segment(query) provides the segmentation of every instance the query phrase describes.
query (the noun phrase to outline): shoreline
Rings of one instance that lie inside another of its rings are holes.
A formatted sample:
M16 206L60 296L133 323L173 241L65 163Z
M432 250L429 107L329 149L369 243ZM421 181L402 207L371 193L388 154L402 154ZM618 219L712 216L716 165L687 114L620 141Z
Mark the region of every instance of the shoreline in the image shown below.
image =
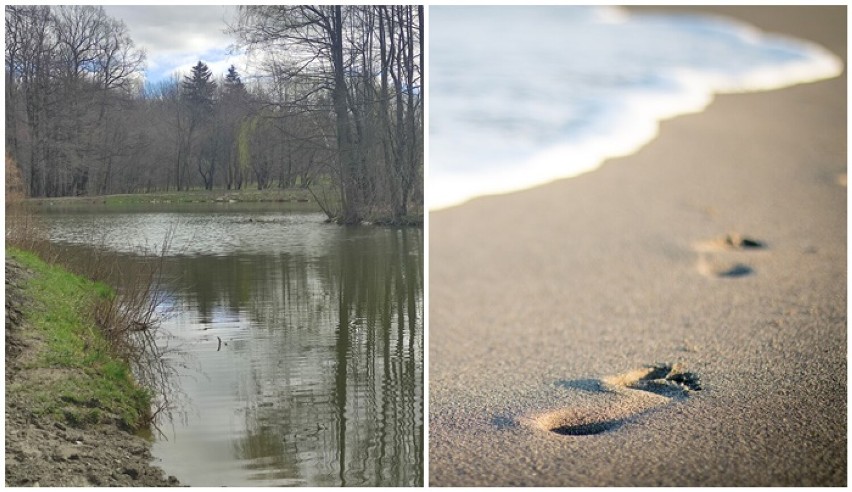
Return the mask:
M512 145L512 158L492 156L485 141L480 144L479 152L471 152L469 148L452 143L442 136L435 136L441 142L433 145L433 158L443 163L431 179L430 211L437 211L461 205L477 198L518 192L595 171L607 161L634 154L659 136L659 124L673 118L703 112L717 96L776 90L837 77L845 69L839 57L816 42L763 30L741 20L715 12L703 13L695 19L683 20L684 24L707 23L740 43L739 48L746 50L751 46L774 46L777 51L788 49L802 59L795 63L776 61L772 64L752 67L750 71L721 71L722 75L707 70L677 75L670 69L663 70L660 76L676 87L666 92L655 92L646 88L641 91L624 87L620 93L610 93L607 99L621 108L619 118L610 117L606 125L593 124L601 129L595 134L587 133L586 138L574 139L569 135L561 134L562 142L556 136L532 149L523 137ZM635 25L654 24L657 14L664 14L667 20L696 14L694 10L670 11L653 7L639 9L614 7L619 12L611 14ZM466 165L461 160L471 157L486 161L494 157L489 173L465 171ZM566 104L563 110L571 112L571 104ZM597 97L595 105L604 104ZM459 170L451 171L456 163Z
M609 160L594 172L511 194L478 198L457 207L430 212L430 484L464 486L501 485L573 486L624 485L846 485L846 186L846 71L838 78L772 91L718 96L704 112L662 122L659 137L631 156ZM762 28L818 42L846 61L846 7L665 7L641 9L720 13ZM676 364L700 378L702 390L687 392L664 377L652 380L641 368L661 362ZM765 246L753 249L725 236L738 234ZM578 429L601 431L595 435L564 435Z
M19 250L6 255L6 387L5 396L6 486L179 486L178 480L153 464L152 443L128 430L140 425L150 410L147 394L126 376L129 365L103 352L104 338L91 324L89 310L104 287L37 260L34 254ZM44 292L49 291L55 303L45 306ZM85 345L76 347L84 339Z
M321 205L308 189L290 188L291 189L239 190L226 190L222 189L101 195L94 196L25 198L20 201L23 206L34 211L50 210L75 211L103 210L118 211L138 211L203 210L210 206L221 207L221 211L252 211L259 207L281 207L281 211L292 212L314 212L327 214ZM379 214L363 219L359 225L374 225L398 227L423 227L423 210L415 210L409 214L394 220L388 214ZM329 218L326 222L337 222Z

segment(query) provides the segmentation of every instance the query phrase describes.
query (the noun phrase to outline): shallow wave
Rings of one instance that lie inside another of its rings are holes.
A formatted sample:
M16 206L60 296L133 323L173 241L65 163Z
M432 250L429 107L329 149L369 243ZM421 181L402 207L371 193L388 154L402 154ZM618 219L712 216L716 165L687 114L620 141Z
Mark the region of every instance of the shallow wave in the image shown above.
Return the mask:
M844 68L841 59L815 43L763 32L748 24L715 15L673 14L631 14L620 8L602 7L435 7L430 10L430 125L428 207L432 210L457 205L473 197L515 191L594 170L609 158L631 154L657 136L660 120L704 110L716 94L770 90L839 76Z

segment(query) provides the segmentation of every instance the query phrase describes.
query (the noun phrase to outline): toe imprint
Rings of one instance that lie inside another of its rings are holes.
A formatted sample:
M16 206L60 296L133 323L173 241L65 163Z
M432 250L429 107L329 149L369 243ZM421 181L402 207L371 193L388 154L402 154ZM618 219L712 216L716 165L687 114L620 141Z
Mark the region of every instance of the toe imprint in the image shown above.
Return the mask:
M581 436L602 434L619 428L632 418L658 407L687 397L690 393L702 389L699 376L695 373L688 371L680 364L657 363L623 373L594 380L585 379L558 383L562 387L571 390L593 391L596 386L601 393L616 393L617 397L606 405L598 408L592 407L564 407L533 416L519 419L519 423L563 436Z
M712 240L695 243L693 249L698 255L696 266L697 271L706 277L725 278L737 278L747 276L754 273L754 269L749 265L741 261L735 261L745 259L745 252L749 251L766 249L768 245L763 241L745 236L738 233L729 233L723 237Z

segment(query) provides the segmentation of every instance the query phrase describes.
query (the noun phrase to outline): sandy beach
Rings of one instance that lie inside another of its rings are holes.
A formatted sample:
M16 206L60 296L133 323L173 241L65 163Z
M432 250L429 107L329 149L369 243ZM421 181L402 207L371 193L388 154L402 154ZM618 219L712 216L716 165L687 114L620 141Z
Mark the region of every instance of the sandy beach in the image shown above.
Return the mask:
M433 486L656 486L847 485L847 300L846 73L838 78L774 91L719 96L706 111L663 122L659 137L633 156L608 161L598 171L521 192L479 199L430 214L429 423L429 483ZM685 10L720 13L767 30L817 42L846 60L846 6L832 7L703 7Z

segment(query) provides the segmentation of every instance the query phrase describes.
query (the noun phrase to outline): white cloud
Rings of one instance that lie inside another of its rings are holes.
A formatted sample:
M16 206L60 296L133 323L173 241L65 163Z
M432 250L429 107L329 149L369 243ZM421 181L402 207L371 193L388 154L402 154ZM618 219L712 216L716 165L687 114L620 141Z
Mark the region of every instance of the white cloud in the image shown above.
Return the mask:
M158 79L165 78L176 72L182 77L189 74L191 68L196 65L199 60L205 63L213 74L214 78L218 79L224 76L231 65L234 65L238 73L243 77L246 75L246 56L241 54L239 55L217 56L212 55L202 56L193 53L167 57L160 60L154 65L149 67L149 77L153 77Z
M234 22L238 7L221 5L207 6L103 6L107 14L124 21L135 44L147 52L147 77L149 81L156 81L168 76L177 70L183 75L200 60L208 64L218 78L230 65L234 64L240 72L245 70L245 55L228 54L228 49L236 40L227 32L228 24Z

